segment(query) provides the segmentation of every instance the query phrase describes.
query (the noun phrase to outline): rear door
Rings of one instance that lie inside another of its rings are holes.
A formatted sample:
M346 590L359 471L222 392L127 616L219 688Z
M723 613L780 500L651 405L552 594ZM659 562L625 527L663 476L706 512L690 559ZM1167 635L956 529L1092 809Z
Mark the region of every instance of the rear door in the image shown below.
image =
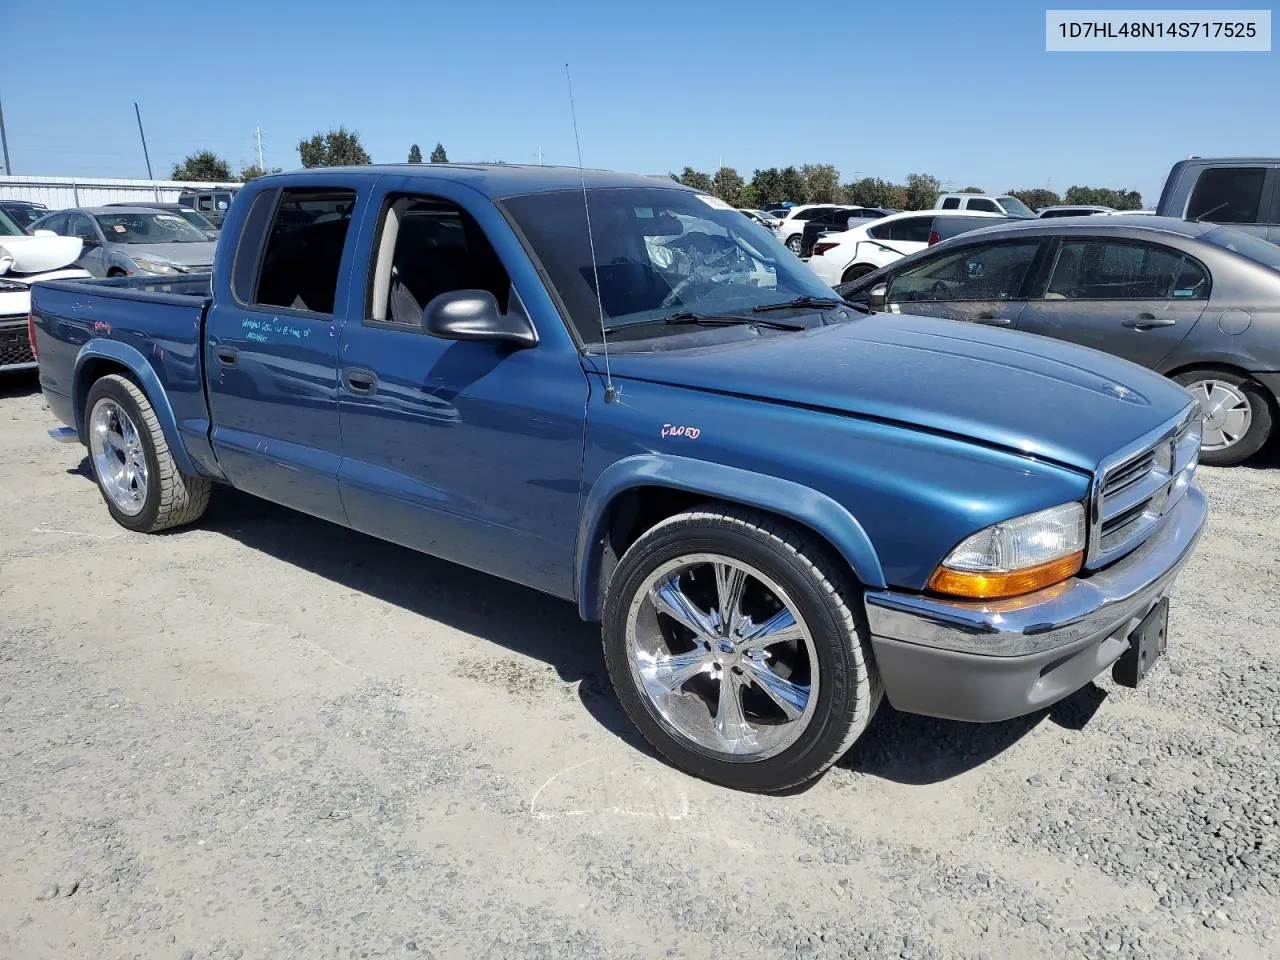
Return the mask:
M1107 238L1071 237L1056 243L1043 293L1029 301L1017 322L1018 329L1073 342L1122 357L1157 370L1161 363L1188 334L1205 308L1211 287L1207 267L1176 248L1146 241Z
M1047 241L1040 238L1028 237L971 244L939 252L918 262L894 276L889 283L886 300L890 312L929 316L1008 327L1017 325L1027 294L1039 271Z
M257 195L245 216L230 277L218 276L207 325L205 356L215 451L227 477L237 488L336 522L347 522L336 484L341 451L337 397L338 340L347 317L355 228L364 208L358 187L367 187L371 178L337 174L320 185L270 190Z

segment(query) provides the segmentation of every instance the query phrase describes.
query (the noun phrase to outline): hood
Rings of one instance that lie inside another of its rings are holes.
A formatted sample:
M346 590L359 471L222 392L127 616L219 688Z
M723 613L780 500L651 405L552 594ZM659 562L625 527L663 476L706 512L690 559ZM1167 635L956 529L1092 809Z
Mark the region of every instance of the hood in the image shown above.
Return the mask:
M0 266L12 259L7 269L0 269L0 275L41 273L62 268L72 263L80 256L83 241L74 237L48 236L0 236Z
M1048 338L953 321L894 314L878 314L798 334L769 335L727 345L647 353L616 353L611 359L614 378L632 378L828 410L947 433L1047 459L1092 473L1103 459L1179 414L1191 400L1183 389L1167 379L1119 358Z
M214 241L197 242L142 244L119 244L115 248L132 259L150 260L188 267L209 267L213 262L215 245Z

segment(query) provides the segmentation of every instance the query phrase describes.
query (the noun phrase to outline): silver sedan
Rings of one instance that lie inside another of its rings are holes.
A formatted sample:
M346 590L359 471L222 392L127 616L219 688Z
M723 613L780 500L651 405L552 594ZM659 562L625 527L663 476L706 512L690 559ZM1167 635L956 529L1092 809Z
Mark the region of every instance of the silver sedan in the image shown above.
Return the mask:
M30 226L31 231L47 230L59 235L79 237L83 242L83 251L77 264L96 277L129 276L139 274L173 274L210 272L216 243L178 214L142 207L96 207L62 210L43 217Z

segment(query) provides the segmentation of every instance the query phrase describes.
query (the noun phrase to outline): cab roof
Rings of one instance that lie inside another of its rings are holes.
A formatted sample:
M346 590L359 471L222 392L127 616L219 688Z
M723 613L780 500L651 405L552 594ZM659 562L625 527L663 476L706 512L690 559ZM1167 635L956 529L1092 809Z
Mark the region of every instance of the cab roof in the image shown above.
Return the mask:
M526 164L440 163L401 163L315 168L263 176L254 180L254 184L289 186L321 183L336 173L374 177L383 175L410 176L426 181L445 180L466 185L492 199L534 193L581 189L584 180L588 188L613 187L665 187L681 190L692 190L669 177L622 173L600 169L580 169L576 167Z

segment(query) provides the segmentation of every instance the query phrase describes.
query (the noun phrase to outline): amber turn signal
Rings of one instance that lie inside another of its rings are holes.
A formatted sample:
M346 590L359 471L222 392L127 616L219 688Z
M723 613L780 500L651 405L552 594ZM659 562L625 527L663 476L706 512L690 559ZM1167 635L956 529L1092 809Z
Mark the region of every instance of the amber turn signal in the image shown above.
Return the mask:
M928 583L929 589L945 594L972 599L991 599L1011 597L1029 593L1071 577L1081 569L1085 551L1079 551L1056 560L1010 572L970 572L953 570L941 565L935 570Z

